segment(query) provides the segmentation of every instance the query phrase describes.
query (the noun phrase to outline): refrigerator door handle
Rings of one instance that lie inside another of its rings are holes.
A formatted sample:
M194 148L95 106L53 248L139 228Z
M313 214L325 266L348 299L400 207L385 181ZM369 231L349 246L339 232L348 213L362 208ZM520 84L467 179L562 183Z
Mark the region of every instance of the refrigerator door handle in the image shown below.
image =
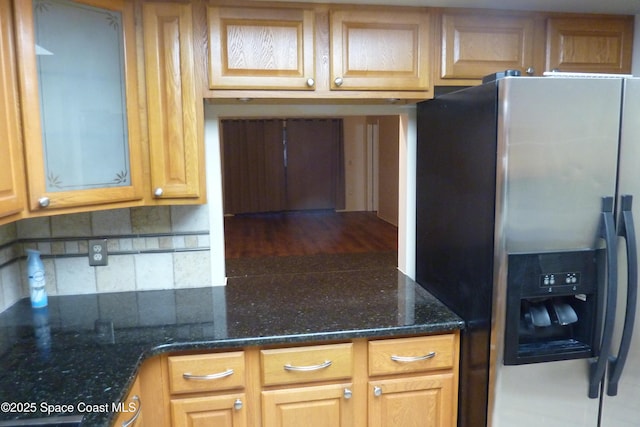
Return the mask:
M599 353L594 360L590 361L589 378L589 387L588 394L589 398L598 398L600 387L604 377L607 362L611 347L615 318L617 291L617 270L618 268L617 259L616 236L613 209L613 197L602 197L602 205L600 235L605 241L606 248L607 277L606 290L606 305L601 343Z
M631 344L634 326L637 301L638 279L638 269L637 246L632 210L632 195L622 195L621 202L620 217L618 235L623 237L626 243L628 268L627 273L628 278L627 287L627 295L625 319L620 345L617 356L611 355L609 358L609 375L607 385L607 395L616 397L618 389L618 383L624 367Z

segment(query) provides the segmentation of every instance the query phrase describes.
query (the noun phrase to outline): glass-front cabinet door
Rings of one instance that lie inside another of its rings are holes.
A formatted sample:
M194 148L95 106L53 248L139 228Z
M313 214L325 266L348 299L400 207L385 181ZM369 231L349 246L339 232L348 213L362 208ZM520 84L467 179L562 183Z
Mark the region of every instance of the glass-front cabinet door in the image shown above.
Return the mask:
M108 0L20 0L15 3L25 144L30 208L34 210L105 204L141 198L140 133L139 128L133 7L132 2Z

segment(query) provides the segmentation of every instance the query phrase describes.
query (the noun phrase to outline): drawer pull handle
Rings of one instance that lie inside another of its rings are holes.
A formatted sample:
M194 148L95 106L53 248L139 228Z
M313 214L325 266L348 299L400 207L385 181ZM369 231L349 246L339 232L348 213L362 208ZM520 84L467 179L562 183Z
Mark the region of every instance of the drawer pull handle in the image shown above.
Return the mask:
M124 427L128 427L133 425L133 424L137 419L140 415L142 407L142 403L141 400L137 394L132 397L132 401L135 402L136 406L137 406L136 410L134 414L130 419L123 422L122 422L121 426Z
M430 359L435 357L436 356L436 352L431 352L427 354L422 356L415 356L411 357L405 356L391 355L391 360L398 362L407 363L421 361Z
M295 366L288 364L284 365L284 370L289 371L314 371L323 369L327 368L332 365L332 361L328 360L318 365L302 366Z
M382 388L378 386L374 386L373 391L374 396L378 397L382 395Z
M183 378L186 380L197 380L206 381L220 379L230 376L234 373L234 369L227 369L226 371L218 373L206 375L194 375L190 373L183 373Z

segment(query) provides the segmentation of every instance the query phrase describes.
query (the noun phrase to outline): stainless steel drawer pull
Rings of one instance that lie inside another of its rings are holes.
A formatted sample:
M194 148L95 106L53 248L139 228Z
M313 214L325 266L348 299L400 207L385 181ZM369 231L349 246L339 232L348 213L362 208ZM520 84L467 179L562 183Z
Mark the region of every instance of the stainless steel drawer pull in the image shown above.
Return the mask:
M194 375L190 373L183 373L183 378L186 380L199 380L204 381L220 379L230 376L234 373L234 369L229 369L225 371L218 373L206 375Z
M433 358L436 356L436 352L431 352L427 354L422 356L415 356L411 357L405 356L391 355L391 361L407 363L421 361Z
M121 426L123 427L127 427L132 426L140 415L142 407L142 403L141 400L138 395L134 395L132 398L136 405L137 406L135 414L130 419L123 422L122 422Z
M327 368L332 365L332 361L328 360L318 365L302 366L295 366L288 364L284 365L284 369L287 371L313 371L320 370L326 368Z

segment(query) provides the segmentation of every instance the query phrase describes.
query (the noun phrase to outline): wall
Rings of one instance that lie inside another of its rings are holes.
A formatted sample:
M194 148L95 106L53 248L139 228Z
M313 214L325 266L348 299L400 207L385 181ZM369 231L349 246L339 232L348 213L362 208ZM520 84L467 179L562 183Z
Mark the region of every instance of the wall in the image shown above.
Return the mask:
M640 77L640 14L636 15L635 14L634 33L633 49L632 60L632 74L635 76Z
M396 116L375 117L379 130L378 137L379 141L378 146L379 153L378 157L379 161L378 198L378 216L382 219L397 226L398 222L399 186L398 187L399 165L399 118Z
M122 209L28 219L0 227L0 311L4 310L21 298L28 296L24 254L24 249L31 248L41 251L46 273L47 291L49 295L65 295L207 286L211 285L209 221L208 205L196 206L170 206ZM88 264L88 240L94 238L108 238L108 266L92 267Z
M367 185L367 166L366 161L367 139L367 118L364 116L351 116L343 118L344 139L345 181L345 211L363 211L367 210L367 195L365 190Z

